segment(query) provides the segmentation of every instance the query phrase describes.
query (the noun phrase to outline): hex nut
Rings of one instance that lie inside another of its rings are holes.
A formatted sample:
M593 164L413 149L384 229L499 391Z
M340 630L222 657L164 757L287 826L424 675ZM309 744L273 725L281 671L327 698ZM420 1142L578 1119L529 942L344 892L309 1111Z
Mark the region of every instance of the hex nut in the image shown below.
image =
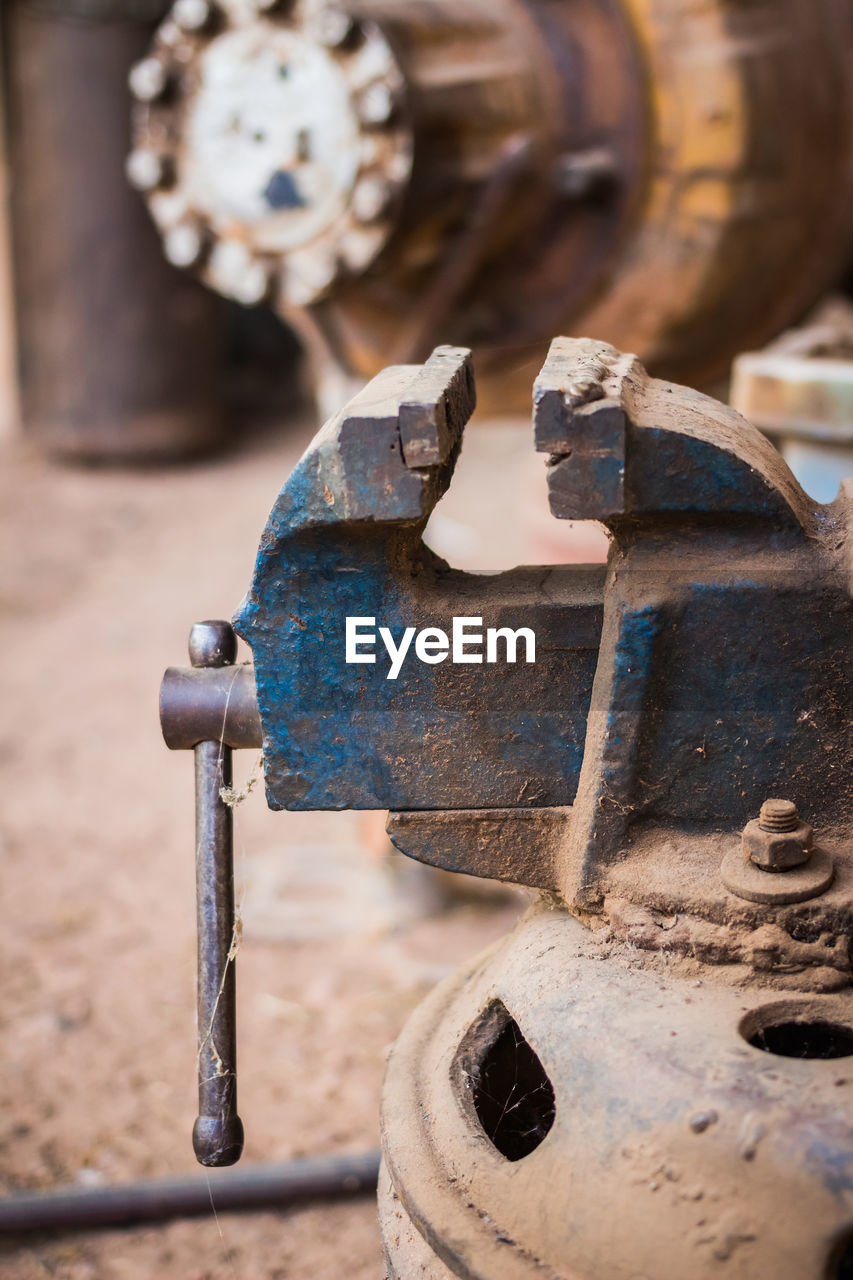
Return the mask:
M758 818L747 823L742 834L742 848L744 860L750 861L763 870L771 872L780 872L803 865L810 859L813 843L813 828L806 823L800 822L790 831L768 831L762 828Z

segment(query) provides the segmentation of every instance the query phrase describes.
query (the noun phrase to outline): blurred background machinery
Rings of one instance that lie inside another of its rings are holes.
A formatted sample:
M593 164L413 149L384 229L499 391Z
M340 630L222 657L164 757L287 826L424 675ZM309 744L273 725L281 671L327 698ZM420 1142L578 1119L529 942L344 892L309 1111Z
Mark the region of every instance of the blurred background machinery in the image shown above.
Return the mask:
M727 372L732 356L766 341L802 315L843 270L851 248L853 8L848 0L696 0L353 0L177 0L129 82L136 104L128 175L147 198L168 259L244 305L266 301L301 333L316 357L326 407L342 397L341 378L362 380L390 361L421 360L439 337L477 347L483 403L494 409L527 409L530 381L552 332L592 333L638 354L659 374L699 386Z
M731 395L732 406L775 440L787 462L810 495L822 503L833 500L843 479L853 474L853 306L843 297L828 298L804 326L786 332L762 351L744 353L734 362Z
M125 102L127 71L142 54L165 7L162 0L16 0L3 6L15 309L22 418L27 431L53 453L72 458L149 461L196 452L220 442L224 428L220 366L224 340L222 307L193 281L175 274L164 261L148 220L122 174L127 142Z

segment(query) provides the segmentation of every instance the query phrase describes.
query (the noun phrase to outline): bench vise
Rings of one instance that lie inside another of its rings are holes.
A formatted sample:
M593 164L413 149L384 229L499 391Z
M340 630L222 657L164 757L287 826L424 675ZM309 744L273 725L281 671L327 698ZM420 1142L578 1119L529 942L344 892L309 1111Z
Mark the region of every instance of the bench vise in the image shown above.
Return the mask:
M239 1155L234 1040L230 811L222 797L233 747L263 745L268 804L289 809L387 808L393 844L427 864L528 886L543 891L505 942L438 988L406 1026L390 1060L384 1093L380 1210L391 1277L678 1279L711 1276L844 1277L853 1263L853 1116L836 1059L853 1055L850 941L853 923L852 485L827 507L810 501L771 444L733 411L701 394L649 378L636 359L599 342L557 338L533 387L535 447L546 455L550 510L559 519L603 521L612 539L607 567L538 567L485 575L455 571L423 545L425 522L449 484L475 397L469 352L439 347L424 365L387 368L319 432L281 491L262 537L253 581L233 625L252 648L255 666L234 666L235 637L226 623L196 624L189 667L166 672L160 712L168 746L196 749L198 786L200 1111L195 1148L203 1163L229 1163ZM377 637L408 655L391 675ZM614 1203L626 1229L613 1236Z

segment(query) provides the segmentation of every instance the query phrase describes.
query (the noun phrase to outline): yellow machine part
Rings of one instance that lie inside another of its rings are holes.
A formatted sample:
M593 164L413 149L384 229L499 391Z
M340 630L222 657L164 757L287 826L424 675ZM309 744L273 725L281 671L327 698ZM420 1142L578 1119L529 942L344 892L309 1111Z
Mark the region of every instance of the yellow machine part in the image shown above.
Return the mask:
M209 20L188 30L169 17L132 86L137 97L132 173L145 193L173 261L247 304L265 300L305 335L321 369L363 379L390 362L421 360L437 341L475 347L482 396L492 410L527 408L530 381L554 332L591 335L637 353L657 374L700 386L725 373L737 352L760 345L798 318L845 271L853 237L853 0L355 0L341 8L327 0L296 0L260 12L238 0L216 0Z

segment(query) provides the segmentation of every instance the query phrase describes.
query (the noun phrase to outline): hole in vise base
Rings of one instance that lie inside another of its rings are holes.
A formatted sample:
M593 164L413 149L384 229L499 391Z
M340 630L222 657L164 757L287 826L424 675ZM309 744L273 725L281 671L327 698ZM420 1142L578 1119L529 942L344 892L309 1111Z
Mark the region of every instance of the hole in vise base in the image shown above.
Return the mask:
M840 1025L826 1022L787 1022L757 1030L749 1039L749 1043L754 1047L779 1056L803 1059L834 1059L853 1055L853 1030Z
M496 1037L486 1048L473 1073L473 1105L483 1130L500 1153L511 1161L521 1160L540 1145L552 1127L555 1115L555 1101L553 1087L537 1055L525 1038L515 1020L509 1017Z
M799 1008L795 1005L787 1003L753 1011L744 1018L740 1026L741 1035L752 1047L775 1055L797 1059L826 1060L853 1056L853 1028L820 1015L824 1011L813 1008Z
M853 1280L853 1236L842 1241L839 1247L833 1251L826 1274L827 1280Z

